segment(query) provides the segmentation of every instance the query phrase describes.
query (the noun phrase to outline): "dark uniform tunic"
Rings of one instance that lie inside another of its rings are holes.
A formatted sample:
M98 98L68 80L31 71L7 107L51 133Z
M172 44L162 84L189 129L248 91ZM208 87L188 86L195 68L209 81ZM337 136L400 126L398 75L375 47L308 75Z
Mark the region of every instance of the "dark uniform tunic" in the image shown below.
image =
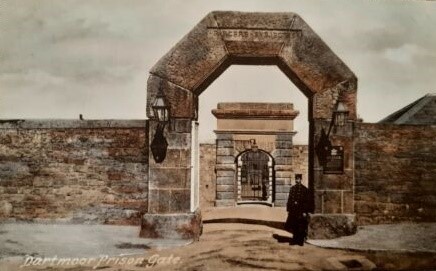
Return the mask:
M298 183L290 188L287 205L288 218L285 224L285 229L293 234L293 241L298 244L302 245L307 235L308 221L307 214L310 210L310 203L309 192L307 188L300 183Z

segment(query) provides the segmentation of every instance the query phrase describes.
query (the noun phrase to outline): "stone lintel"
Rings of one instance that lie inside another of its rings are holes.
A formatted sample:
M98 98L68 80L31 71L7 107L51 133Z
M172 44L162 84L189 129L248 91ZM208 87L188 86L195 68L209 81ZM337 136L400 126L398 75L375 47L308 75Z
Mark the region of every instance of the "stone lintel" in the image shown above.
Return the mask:
M220 129L222 130L214 130L214 132L216 135L225 134L238 134L257 135L282 135L292 137L298 133L295 131L290 131L292 132L286 131L287 132L281 131L277 131L257 130L247 130L249 129L241 130L226 130Z
M283 109L283 110L259 109L234 109L230 110L226 109L212 109L212 113L216 118L221 119L263 119L270 120L268 119L283 120L293 120L299 115L299 111Z

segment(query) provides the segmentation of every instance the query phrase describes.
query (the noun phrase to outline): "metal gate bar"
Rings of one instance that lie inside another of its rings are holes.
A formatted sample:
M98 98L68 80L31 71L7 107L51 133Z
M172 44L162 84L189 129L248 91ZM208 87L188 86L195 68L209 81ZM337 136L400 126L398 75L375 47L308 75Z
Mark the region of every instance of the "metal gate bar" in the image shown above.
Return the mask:
M271 158L264 152L251 150L242 154L238 162L238 171L237 169L238 177L237 181L238 187L238 200L247 201L271 201L272 187L272 165Z

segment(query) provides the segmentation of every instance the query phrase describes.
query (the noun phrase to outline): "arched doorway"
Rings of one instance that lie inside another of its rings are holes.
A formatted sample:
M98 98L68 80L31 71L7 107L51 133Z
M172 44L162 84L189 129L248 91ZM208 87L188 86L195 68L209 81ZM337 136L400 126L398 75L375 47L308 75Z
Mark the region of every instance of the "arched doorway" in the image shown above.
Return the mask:
M284 74L297 86L308 99L309 141L309 189L312 194L315 208L311 223L310 236L317 238L318 227L322 227L321 232L330 231L332 236L339 236L347 233L349 228L354 222L354 178L353 127L357 117L356 110L357 78L353 73L306 23L300 16L294 13L283 13L233 12L215 11L210 13L164 56L157 63L151 70L147 85L147 115L149 119L149 133L151 142L159 125L151 107L159 93L163 94L169 105L171 125L165 130L167 159L161 163L156 163L150 151L148 211L143 220L143 236L147 236L148 229L155 223L162 225L160 214L163 220L167 219L166 214L186 214L186 222L198 217L196 201L191 199L198 198L198 164L193 154L196 148L195 124L198 114L198 96L225 70L231 65L277 65ZM341 156L343 168L335 174L323 169L328 158L322 143L327 142L336 147L344 147ZM348 109L348 119L339 127L332 127L331 123L339 103ZM228 172L235 172L234 158L224 156L221 167ZM229 144L225 137L220 138L222 146ZM177 225L172 224L167 226L177 232ZM193 230L189 232L194 236L200 232Z
M274 175L274 161L271 155L264 151L256 148L251 149L243 152L238 155L236 161L237 172L236 176L237 192L237 204L250 203L259 203L273 205Z

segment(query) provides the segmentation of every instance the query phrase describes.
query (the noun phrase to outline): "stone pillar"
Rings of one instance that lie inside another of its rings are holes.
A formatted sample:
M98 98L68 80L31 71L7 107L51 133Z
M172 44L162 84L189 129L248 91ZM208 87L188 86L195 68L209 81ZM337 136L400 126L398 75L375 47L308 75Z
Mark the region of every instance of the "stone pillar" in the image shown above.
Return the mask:
M330 139L333 146L342 146L344 149L344 172L341 174L325 174L323 168L320 164L315 153L314 165L313 172L315 209L310 222L309 233L309 237L315 239L327 239L352 234L356 232L354 208L354 145L353 141L354 123L350 121L343 126L334 126L330 135ZM315 131L315 135L320 135L323 127L328 129L330 121L322 120L316 120L314 124ZM319 136L314 141L318 142Z
M237 164L237 197L237 201L243 200L242 199L242 186L241 188L242 180L242 163L241 159L238 159Z
M276 135L275 148L272 154L275 160L275 164L274 168L275 172L275 206L281 207L286 206L289 190L290 190L292 173L292 140L295 132L290 133L284 133Z
M272 203L274 198L273 193L274 189L273 188L274 183L273 180L274 176L272 175L274 174L273 169L273 162L271 158L269 159L271 159L268 163L268 170L269 176L268 180L269 184L268 193L268 201ZM238 187L240 187L240 183L239 182Z
M199 160L200 153L200 148L198 140L198 130L199 124L195 121L192 122L191 139L191 188L190 209L192 213L199 208L200 198L199 184L200 182L199 170L200 165Z
M229 133L217 133L216 146L217 149L216 154L216 172L217 176L216 185L216 206L234 206L236 203L235 199L237 192L236 190L237 186L235 182L236 166L235 162L234 147L233 135Z
M156 163L150 151L149 162L149 180L148 213L143 216L141 231L139 236L147 238L172 238L195 239L199 237L201 224L201 218L198 210L192 214L190 209L191 183L191 119L172 119L170 124L165 129L164 134L168 142L168 147L165 160L161 163ZM149 129L151 143L156 131L157 122L151 119Z

